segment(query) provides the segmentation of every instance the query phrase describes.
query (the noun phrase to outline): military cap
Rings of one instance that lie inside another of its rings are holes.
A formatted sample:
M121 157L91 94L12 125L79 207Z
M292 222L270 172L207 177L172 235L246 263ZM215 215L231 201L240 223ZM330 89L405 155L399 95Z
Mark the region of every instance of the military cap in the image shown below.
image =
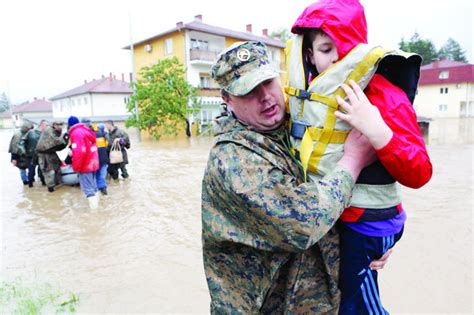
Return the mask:
M211 72L212 77L219 85L223 89L232 95L239 96L245 95L252 91L255 87L264 81L269 79L278 77L279 75L274 65L272 65L268 57L266 46L261 42L237 42L220 53L216 61L212 67Z

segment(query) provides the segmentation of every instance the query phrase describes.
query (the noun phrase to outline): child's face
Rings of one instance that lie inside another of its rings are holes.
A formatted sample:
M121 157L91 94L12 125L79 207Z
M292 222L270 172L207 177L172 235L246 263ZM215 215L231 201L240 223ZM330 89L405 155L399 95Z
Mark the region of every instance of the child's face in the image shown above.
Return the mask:
M338 53L337 48L334 42L328 35L324 34L317 34L312 44L312 48L308 49L308 54L310 61L316 68L319 74L321 73L338 60Z

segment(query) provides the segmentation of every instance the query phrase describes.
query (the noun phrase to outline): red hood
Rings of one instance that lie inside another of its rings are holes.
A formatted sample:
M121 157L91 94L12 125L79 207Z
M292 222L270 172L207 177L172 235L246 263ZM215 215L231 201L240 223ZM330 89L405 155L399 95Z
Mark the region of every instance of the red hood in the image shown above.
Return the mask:
M77 130L80 130L81 135L90 141L91 143L95 143L96 139L95 133L87 126L81 123L78 123L71 127L70 131L69 129L69 134L71 134Z
M343 58L347 53L360 43L367 43L367 26L363 7L358 0L322 0L309 5L298 18L292 27L291 31L296 34L302 34L305 28L320 28L330 36L335 43L338 50L338 55L339 59Z

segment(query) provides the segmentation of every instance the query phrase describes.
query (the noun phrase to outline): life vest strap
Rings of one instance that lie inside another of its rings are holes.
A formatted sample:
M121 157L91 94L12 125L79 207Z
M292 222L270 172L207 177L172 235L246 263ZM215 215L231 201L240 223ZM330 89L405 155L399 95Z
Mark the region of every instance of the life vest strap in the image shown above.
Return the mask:
M293 96L299 99L304 100L309 100L319 102L324 104L334 110L337 110L339 105L335 97L332 97L310 92L302 89L298 89L290 86L286 86L285 91L288 95Z
M308 130L310 134L312 139L315 141L323 141L330 144L344 144L347 138L350 131L345 131L333 130L329 131L322 128L312 127L308 127Z

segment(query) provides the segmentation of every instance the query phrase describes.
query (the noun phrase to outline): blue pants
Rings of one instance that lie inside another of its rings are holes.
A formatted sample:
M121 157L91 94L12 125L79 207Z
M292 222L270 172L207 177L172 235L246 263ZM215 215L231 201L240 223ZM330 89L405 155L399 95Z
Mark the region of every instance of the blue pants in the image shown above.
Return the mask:
M23 183L28 183L28 174L27 169L19 169L20 173L21 181L22 179Z
M102 189L107 187L106 180L106 178L108 166L107 164L103 164L96 172L96 179L97 187L98 189Z
M80 186L86 197L90 197L95 195L98 189L97 190L96 177L96 171L92 172L79 173L79 178Z
M339 284L341 291L341 301L339 314L349 315L350 314L389 314L383 307L380 300L377 278L378 273L374 270L370 270L369 265L372 261L378 259L393 246L402 236L403 230L396 234L383 237L374 237L361 234L341 223L339 227L341 239L341 263Z

